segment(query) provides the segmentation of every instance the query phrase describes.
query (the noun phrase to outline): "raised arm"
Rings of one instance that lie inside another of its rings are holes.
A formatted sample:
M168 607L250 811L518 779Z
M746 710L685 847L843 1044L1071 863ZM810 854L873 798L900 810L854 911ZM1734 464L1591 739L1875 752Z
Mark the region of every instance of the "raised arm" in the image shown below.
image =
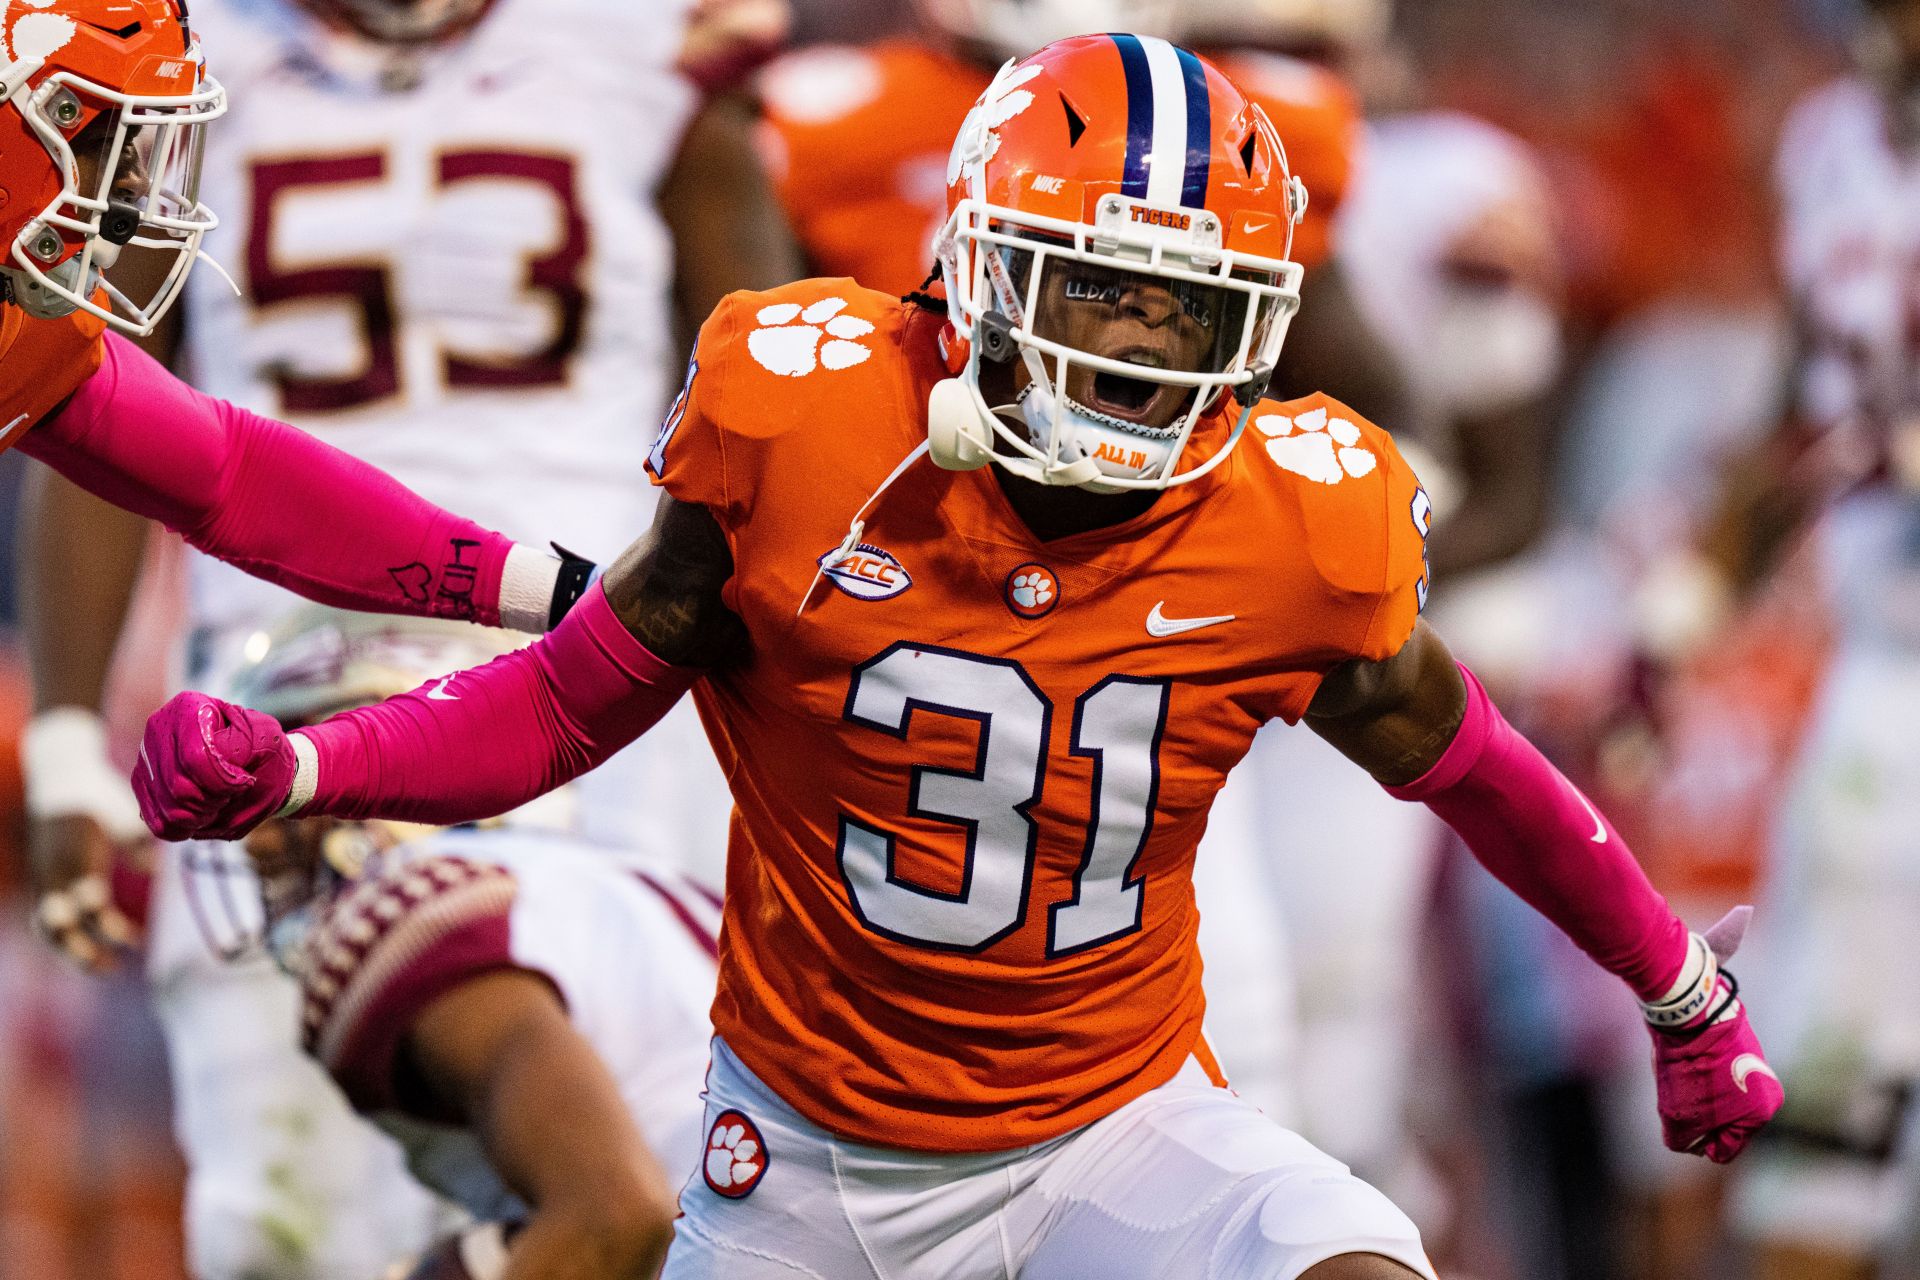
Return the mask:
M745 651L745 628L721 600L721 589L732 574L732 557L711 515L703 507L663 499L653 530L626 553L551 634L530 647L379 704L349 712L288 736L268 717L195 693L179 694L151 719L133 785L149 828L164 838L237 837L277 812L389 818L449 825L504 813L598 765L654 724L705 670L735 662Z
M1649 881L1617 833L1578 790L1502 717L1473 675L1457 665L1439 637L1421 622L1398 654L1382 661L1351 663L1329 674L1306 714L1311 727L1400 798L1424 802L1456 831L1488 870L1568 934L1585 952L1632 987L1653 1030L1661 1116L1668 1146L1725 1162L1778 1109L1783 1097L1720 961L1733 953L1745 915L1737 914L1704 937L1690 933Z
M63 407L29 431L18 447L90 492L128 511L159 521L207 553L322 603L369 611L450 616L539 633L585 581L585 571L563 574L560 561L435 507L373 467L297 430L192 390L128 341L108 333L102 366Z

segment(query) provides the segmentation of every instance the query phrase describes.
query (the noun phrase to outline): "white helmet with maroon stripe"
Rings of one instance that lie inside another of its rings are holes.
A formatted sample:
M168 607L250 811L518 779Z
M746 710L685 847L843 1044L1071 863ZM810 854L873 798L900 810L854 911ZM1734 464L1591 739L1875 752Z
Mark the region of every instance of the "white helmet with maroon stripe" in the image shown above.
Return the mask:
M224 693L229 699L274 717L287 727L310 724L331 715L426 687L428 697L445 696L453 673L494 660L531 642L525 635L453 620L375 615L311 606L298 610L279 629L257 633L246 642L245 663L231 678ZM271 932L339 879L357 877L370 853L425 834L429 829L405 822L340 823L325 839L326 865L293 869L278 877L261 877L240 844L200 840L181 846L179 854L187 904L204 939L217 956L232 961L256 952ZM496 821L553 830L572 830L576 814L571 789L563 787Z

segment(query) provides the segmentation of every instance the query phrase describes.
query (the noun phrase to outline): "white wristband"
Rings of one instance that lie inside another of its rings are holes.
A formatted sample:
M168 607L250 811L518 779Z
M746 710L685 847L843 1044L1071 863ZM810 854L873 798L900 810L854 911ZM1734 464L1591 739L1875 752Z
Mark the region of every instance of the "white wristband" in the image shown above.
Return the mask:
M1702 936L1690 933L1688 959L1670 991L1659 1001L1641 1004L1646 1021L1656 1027L1670 1029L1686 1026L1706 1013L1716 991L1719 974L1718 961Z
M295 756L296 767L287 798L273 816L279 818L295 816L312 801L317 791L318 767L317 749L311 740L303 733L296 731L288 735L288 742Z
M553 604L553 597L561 566L559 559L516 542L509 550L503 567L499 601L501 627L537 635L546 633Z
M82 815L94 819L116 841L128 841L148 836L126 774L108 756L105 723L97 713L72 705L49 709L33 717L22 732L21 749L28 815L39 819Z

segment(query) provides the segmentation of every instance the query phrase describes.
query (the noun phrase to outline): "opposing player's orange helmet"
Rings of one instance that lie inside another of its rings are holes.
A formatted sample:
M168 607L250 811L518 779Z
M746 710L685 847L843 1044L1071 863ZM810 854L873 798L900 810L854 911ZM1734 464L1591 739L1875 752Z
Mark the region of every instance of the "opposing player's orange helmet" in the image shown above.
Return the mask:
M968 344L965 369L933 392L929 415L930 450L941 465L964 470L994 461L1033 481L1106 490L1160 488L1197 479L1225 458L1262 393L1298 301L1302 269L1289 258L1293 229L1307 205L1305 188L1290 175L1281 142L1262 111L1205 59L1155 37L1120 34L1070 38L1002 68L965 121L948 161L949 217L936 242L956 337ZM1135 307L1149 293L1154 307L1179 319L1206 350L1182 369L1151 353L1102 354L1079 348L1052 317L1074 309ZM1031 379L1018 404L996 408L1023 421L1024 431L990 407L978 384L982 362L1023 361ZM1230 398L1240 406L1227 443L1198 466L1179 468L1195 426ZM1118 404L1161 396L1167 387L1182 389L1186 400L1169 426L1130 421ZM1077 367L1081 384L1113 387L1107 408L1074 400L1066 390Z
M202 128L225 111L225 91L206 73L181 0L9 0L0 6L0 237L5 249L0 265L10 301L37 316L55 317L83 309L136 336L149 333L179 292L215 217L198 201ZM132 299L99 276L128 244L175 255L164 279L144 302ZM103 287L110 301L105 307L93 297Z

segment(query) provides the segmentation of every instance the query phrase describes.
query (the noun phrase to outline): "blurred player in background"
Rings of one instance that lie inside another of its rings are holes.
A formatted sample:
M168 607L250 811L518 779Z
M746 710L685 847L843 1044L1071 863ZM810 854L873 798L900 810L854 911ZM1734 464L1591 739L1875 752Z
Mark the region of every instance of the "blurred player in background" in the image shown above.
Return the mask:
M1000 63L1063 34L1120 30L1207 38L1219 67L1267 112L1311 198L1293 244L1296 258L1306 269L1302 321L1280 353L1276 387L1326 390L1384 421L1400 418L1401 390L1384 350L1359 318L1331 253L1334 221L1355 170L1362 127L1355 93L1335 71L1256 46L1265 35L1257 5L1213 14L1206 5L1147 0L917 0L921 34L864 47L817 46L778 58L762 75L768 163L811 266L821 275L849 275L868 287L902 294L930 283L932 235L946 217L946 166L954 132ZM1262 871L1270 830L1253 786L1231 783L1215 809L1196 882L1203 897L1203 949L1209 960L1218 1045L1241 1091L1278 1116L1295 1116L1290 1025L1294 998L1284 943Z
M1764 1021L1795 1100L1779 1135L1735 1184L1734 1226L1757 1246L1761 1280L1893 1280L1915 1274L1914 1186L1920 1183L1913 1101L1920 1084L1920 999L1912 984L1871 981L1886 966L1910 970L1914 921L1920 918L1920 761L1913 730L1920 721L1920 358L1920 2L1876 0L1859 32L1856 70L1806 94L1785 124L1777 160L1783 269L1802 334L1788 425L1769 450L1777 487L1751 554L1763 569L1804 518L1815 521L1810 549L1840 628L1833 662L1788 789L1766 890L1774 927L1756 960L1781 991Z
M571 808L557 793L483 828L452 831L321 819L268 824L247 841L261 876L273 953L301 982L303 1043L358 1110L398 1141L420 1181L468 1211L479 1225L436 1248L417 1274L437 1280L591 1276L598 1280L652 1280L671 1238L676 1186L702 1157L701 1082L708 1060L719 900L668 866L564 832ZM405 691L440 672L510 651L511 635L452 622L401 623L369 616L305 609L274 635L264 655L236 676L236 694L295 728L337 710Z
M214 248L223 250L243 290L188 290L181 358L199 384L261 409L391 470L422 489L588 555L610 555L655 502L641 466L684 354L676 347L677 310L698 317L733 289L790 279L799 266L747 138L751 111L731 96L708 96L781 35L779 6L703 2L636 9L589 0L278 0L202 4L196 12L234 96L226 127L210 140L204 189L229 214ZM264 957L217 956L205 936L237 891L224 882L245 872L231 853L162 858L155 888L147 966L175 1064L178 1132L192 1168L188 1231L196 1270L206 1280L254 1275L358 1279L422 1242L431 1207L406 1179L396 1155L348 1113L289 1037L296 995ZM29 634L39 707L52 722L92 726L145 532L70 487L47 486L31 554L44 579L88 602L89 608L38 608ZM582 821L594 836L678 858L723 848L729 802L712 754L690 714L656 743L584 785ZM69 787L58 810L41 809L34 843L43 886L99 866L130 833L125 784L93 728L69 754L34 758L33 774L99 779L92 789ZM223 678L295 602L207 561L195 561L186 665L194 680ZM94 550L74 586L50 575L82 529Z

